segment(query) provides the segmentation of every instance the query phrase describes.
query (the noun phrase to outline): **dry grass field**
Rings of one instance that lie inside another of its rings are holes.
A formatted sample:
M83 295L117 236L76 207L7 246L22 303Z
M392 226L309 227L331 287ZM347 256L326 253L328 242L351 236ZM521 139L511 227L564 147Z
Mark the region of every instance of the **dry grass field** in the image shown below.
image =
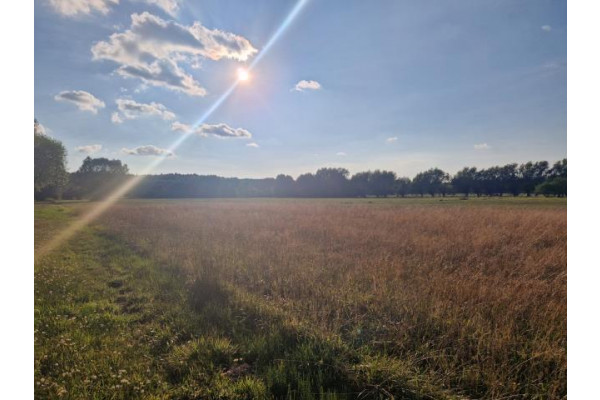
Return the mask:
M489 201L373 200L255 200L126 201L114 206L83 239L74 239L69 253L58 251L36 266L36 381L43 377L40 362L59 336L41 337L40 328L49 312L60 313L48 286L48 275L93 258L98 271L84 279L114 281L115 267L124 278L114 287L132 287L134 292L113 293L104 286L92 295L106 298L106 312L130 319L114 328L138 337L153 334L153 344L139 343L139 359L151 358L135 376L151 375L149 389L156 398L466 398L566 398L567 244L566 200L530 199ZM40 205L37 234L46 230L59 206L75 216L79 207ZM93 386L112 393L112 398L145 397L138 389L122 393L113 386ZM85 386L77 380L55 384L69 394ZM58 396L56 386L38 384L38 393ZM83 258L64 262L64 253ZM93 330L88 341L101 340ZM96 365L95 376L108 366Z

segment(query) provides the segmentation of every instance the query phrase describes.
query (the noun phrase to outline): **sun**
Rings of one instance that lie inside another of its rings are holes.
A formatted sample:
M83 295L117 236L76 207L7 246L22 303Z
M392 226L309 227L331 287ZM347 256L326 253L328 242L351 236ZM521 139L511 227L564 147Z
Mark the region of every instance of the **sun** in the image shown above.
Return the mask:
M249 73L246 69L242 68L239 68L237 71L237 76L239 81L246 81L250 78Z

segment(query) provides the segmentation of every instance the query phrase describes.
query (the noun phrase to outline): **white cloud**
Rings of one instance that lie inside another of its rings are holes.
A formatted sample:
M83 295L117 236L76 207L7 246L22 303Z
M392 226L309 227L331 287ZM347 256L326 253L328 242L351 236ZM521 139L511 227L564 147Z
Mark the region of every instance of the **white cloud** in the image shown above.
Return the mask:
M80 146L76 147L76 150L81 153L90 154L96 153L102 149L102 145L98 144L91 144L93 145L88 145Z
M549 25L544 25L540 28L544 31L548 32L552 30L552 27Z
M154 102L149 104L139 103L133 100L127 99L117 99L116 101L119 111L112 114L111 119L112 123L122 123L125 119L130 120L150 116L158 116L164 120L172 120L175 118L175 114L169 110L162 104Z
M149 4L154 5L160 8L168 14L174 17L176 15L179 8L179 1L177 0L145 0L145 2Z
M348 155L344 152L338 152L337 151L336 156L345 156Z
M147 12L140 14L132 14L130 28L124 32L113 33L107 41L100 41L91 47L94 60L111 60L121 65L116 72L125 77L133 77L138 78L148 85L159 86L197 96L206 96L206 90L177 63L183 62L192 66L198 64L198 57L208 58L212 60L229 59L245 61L258 51L245 37L215 29L211 30L196 22L189 27L173 21L166 21Z
M70 102L76 105L80 110L85 111L89 111L95 114L97 113L98 109L105 107L105 103L94 96L88 92L79 90L72 91L62 91L53 98L57 101Z
M233 128L224 123L216 124L203 124L193 130L192 126L176 121L171 124L171 131L186 133L192 132L197 135L205 137L210 136L221 138L240 138L249 139L253 136L250 132L242 128ZM252 147L259 147L259 145L255 143L248 143L247 146Z
M386 139L387 144L388 143L392 143L397 141L398 139L398 137L390 137Z
M123 119L120 116L118 112L113 112L111 115L111 122L116 123L114 124L119 124L123 123Z
M476 144L473 146L475 150L487 150L491 149L491 146L486 143L482 143L480 144Z
M206 136L210 135L221 138L251 138L252 136L250 132L244 129L240 128L233 128L223 123L211 125L212 124L204 124L199 127L195 130L195 133L202 136Z
M174 121L171 126L171 130L177 132L181 132L186 133L191 131L191 126L186 124L184 124L178 121Z
M249 143L247 143L246 146L256 148L260 147L257 143L253 142Z
M109 12L111 6L119 4L119 0L49 0L49 3L55 11L65 16L72 17L82 14L90 14L94 12L98 12L105 15Z
M302 80L297 83L293 89L293 90L297 91L312 90L317 90L321 89L321 86L319 82L311 80Z
M36 134L47 135L47 128L43 125L37 121L35 121L34 124L34 133Z
M130 149L126 148L122 148L121 151L126 154L130 155L143 156L164 156L169 157L174 155L174 153L166 149L159 148L153 145L143 145L145 146L140 146Z
M205 96L207 92L192 76L188 74L172 60L157 60L147 65L123 65L116 70L118 74L126 78L137 78L142 80L145 85L151 85L185 93L192 96ZM142 86L139 90L136 88L136 94L147 87Z

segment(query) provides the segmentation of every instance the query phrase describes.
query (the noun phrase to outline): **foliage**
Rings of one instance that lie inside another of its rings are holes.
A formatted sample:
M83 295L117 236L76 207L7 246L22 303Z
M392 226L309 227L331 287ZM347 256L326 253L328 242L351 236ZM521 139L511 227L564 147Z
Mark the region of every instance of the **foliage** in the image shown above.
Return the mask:
M67 191L66 195L71 198L85 198L98 199L106 196L119 185L123 183L128 177L129 172L126 164L122 164L121 160L110 160L106 158L92 158L88 156L84 160L80 168L75 173L71 174L71 183Z
M64 146L61 142L46 135L42 131L39 127L38 121L34 119L34 189L35 199L40 200L47 198L61 198L63 190L67 182L68 178L65 166L66 154L66 150Z
M550 195L562 197L567 195L567 178L560 176L555 176L535 187L535 194Z
M245 197L377 197L400 196L445 196L449 194L500 196L510 194L514 196L538 194L549 196L566 196L566 190L550 189L554 186L542 186L537 192L535 187L556 177L567 179L567 159L556 162L551 169L547 161L529 162L520 165L515 163L481 169L467 166L452 176L436 167L417 174L412 180L406 177L397 177L394 172L382 170L359 172L350 177L349 170L342 168L322 168L313 173L302 174L296 179L288 175L281 174L274 178L252 179L226 178L210 175L184 174L170 174L148 175L128 195L133 198L190 198ZM70 184L65 192L64 198L101 198L130 177L127 166L120 161L87 157L77 172L71 174Z
M425 192L433 196L438 193L444 195L447 193L450 180L449 174L437 168L434 168L417 174L412 181L414 191L422 197Z

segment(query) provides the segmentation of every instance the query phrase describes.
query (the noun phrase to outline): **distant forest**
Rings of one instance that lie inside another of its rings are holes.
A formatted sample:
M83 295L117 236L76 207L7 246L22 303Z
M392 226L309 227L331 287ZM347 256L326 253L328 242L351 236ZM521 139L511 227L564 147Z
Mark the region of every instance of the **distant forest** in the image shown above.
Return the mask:
M436 167L419 173L411 179L407 177L398 177L395 172L380 170L361 172L351 175L345 168L322 168L313 173L302 174L296 179L288 175L281 174L274 178L251 179L227 178L212 175L174 174L147 175L127 196L131 198L206 198L229 197L350 197L425 196L468 195L483 196L524 195L567 196L567 160L563 159L551 165L546 161L529 162L522 164L515 163L482 169L467 166L452 176ZM87 157L77 172L69 173L65 169L66 151L62 143L35 130L35 199L98 199L104 197L120 184L133 177L129 172L127 165L118 160Z

